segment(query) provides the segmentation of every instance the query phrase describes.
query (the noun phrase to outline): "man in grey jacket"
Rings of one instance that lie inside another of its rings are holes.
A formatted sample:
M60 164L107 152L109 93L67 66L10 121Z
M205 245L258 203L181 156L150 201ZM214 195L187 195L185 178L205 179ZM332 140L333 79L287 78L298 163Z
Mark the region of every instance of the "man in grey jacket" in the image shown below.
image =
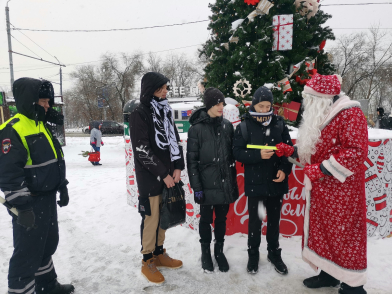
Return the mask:
M100 152L100 147L104 145L103 141L101 140L102 136L102 131L101 133L100 129L102 125L101 123L97 121L93 123L93 129L91 130L90 139L90 144L94 150L96 152ZM103 165L98 162L90 162L94 165Z

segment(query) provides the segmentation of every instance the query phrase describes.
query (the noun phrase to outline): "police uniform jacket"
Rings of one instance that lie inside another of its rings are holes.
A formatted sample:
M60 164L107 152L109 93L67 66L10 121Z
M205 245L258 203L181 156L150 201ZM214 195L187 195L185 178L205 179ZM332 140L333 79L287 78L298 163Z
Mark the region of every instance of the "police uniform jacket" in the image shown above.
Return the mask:
M34 196L50 194L62 188L68 183L65 178L66 174L65 164L61 147L57 139L54 137L45 121L45 112L43 107L38 105L40 87L44 83L50 84L51 89L50 106L52 107L54 103L53 88L51 84L46 81L27 78L22 78L14 82L13 91L18 113L12 118L0 126L0 188L4 193L7 202L18 209L29 209Z

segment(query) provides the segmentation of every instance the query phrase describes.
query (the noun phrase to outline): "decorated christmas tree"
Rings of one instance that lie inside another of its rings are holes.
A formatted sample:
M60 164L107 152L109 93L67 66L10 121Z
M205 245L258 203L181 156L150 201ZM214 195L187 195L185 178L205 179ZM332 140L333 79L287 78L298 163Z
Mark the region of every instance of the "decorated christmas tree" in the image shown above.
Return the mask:
M273 91L276 107L282 113L291 101L302 102L301 92L308 79L317 72L321 74L334 74L334 68L326 53L323 49L327 40L334 40L334 35L330 27L321 27L331 16L323 12L317 0L216 0L216 4L209 4L213 13L209 27L212 32L212 38L205 43L200 53L208 58L209 62L205 68L205 87L218 87L226 96L235 98L242 114L246 109L247 101L251 100L251 96L258 87L266 85ZM297 118L299 103L297 109L293 117Z

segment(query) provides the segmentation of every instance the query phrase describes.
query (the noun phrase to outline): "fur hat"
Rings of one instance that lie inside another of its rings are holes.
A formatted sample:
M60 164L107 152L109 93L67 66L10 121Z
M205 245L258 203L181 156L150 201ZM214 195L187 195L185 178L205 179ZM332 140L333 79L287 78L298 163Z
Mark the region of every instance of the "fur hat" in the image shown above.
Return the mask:
M306 85L304 88L303 94L308 94L318 96L324 98L333 98L337 95L339 95L341 91L341 87L342 79L339 75L321 75L316 73L312 78Z

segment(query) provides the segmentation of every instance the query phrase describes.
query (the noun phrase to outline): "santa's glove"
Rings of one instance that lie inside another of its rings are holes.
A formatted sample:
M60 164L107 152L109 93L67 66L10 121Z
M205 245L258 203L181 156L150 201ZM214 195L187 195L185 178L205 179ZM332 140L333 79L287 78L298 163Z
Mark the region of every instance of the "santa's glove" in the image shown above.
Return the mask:
M30 209L22 210L18 210L18 214L17 223L22 226L28 229L30 228L34 228L35 226L35 215L32 208L28 208Z
M205 197L203 191L197 191L199 192L195 192L194 195L194 199L195 203L199 204L203 204L205 200Z
M288 157L292 156L295 150L295 148L294 147L284 143L280 143L275 146L279 149L275 151L275 152L278 157L282 157L283 156Z
M309 178L309 180L313 183L325 177L326 175L322 172L320 168L320 164L319 163L317 164L306 165L305 167L304 170L305 175Z
M69 202L69 199L68 190L66 186L64 187L63 188L59 190L60 196L60 200L58 201L57 202L60 207L67 206Z

